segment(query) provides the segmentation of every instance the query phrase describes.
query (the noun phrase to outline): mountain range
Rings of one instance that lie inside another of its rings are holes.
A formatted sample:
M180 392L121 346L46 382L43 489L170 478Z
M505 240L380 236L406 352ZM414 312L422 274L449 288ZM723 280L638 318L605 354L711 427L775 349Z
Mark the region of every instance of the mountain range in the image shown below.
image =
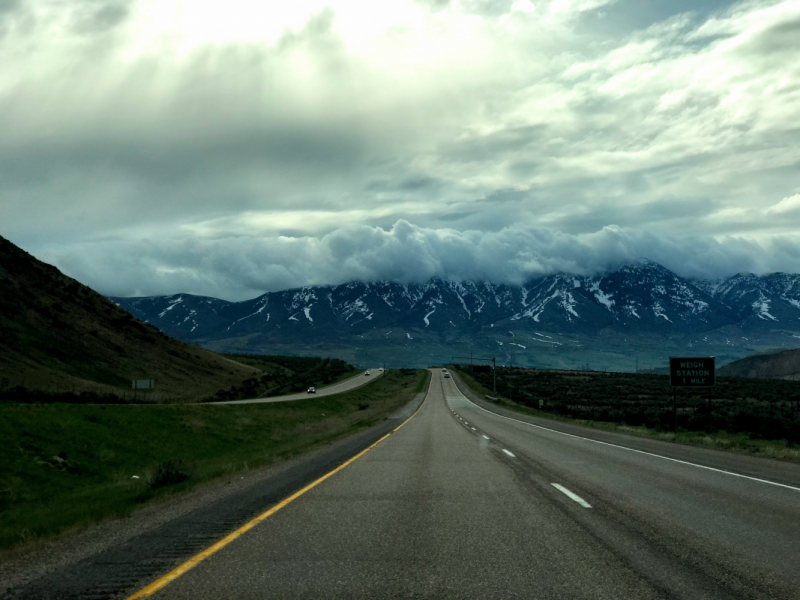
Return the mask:
M376 357L421 365L466 353L496 355L506 363L527 366L576 366L591 362L598 368L634 368L635 355L643 360L639 368L667 359L667 355L713 353L724 363L761 350L800 346L800 274L777 273L766 275L741 274L719 281L685 279L653 261L643 260L592 277L559 273L543 276L519 286L437 279L422 283L354 282L333 286L310 287L267 293L251 300L235 302L187 294L131 298L111 297L120 307L171 336L217 350L259 353L328 354L357 362Z

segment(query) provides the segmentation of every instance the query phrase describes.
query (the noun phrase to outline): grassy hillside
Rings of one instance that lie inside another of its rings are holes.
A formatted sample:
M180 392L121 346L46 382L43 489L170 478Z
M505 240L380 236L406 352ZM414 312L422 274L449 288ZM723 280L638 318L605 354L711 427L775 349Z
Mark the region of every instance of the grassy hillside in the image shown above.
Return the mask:
M152 378L156 379L157 397L202 397L260 374L260 369L189 345L164 335L153 327L139 321L99 294L64 275L56 268L41 262L0 236L0 390L21 386L36 390L118 392L130 390L131 378Z
M113 515L125 515L144 502L165 493L184 490L196 483L239 470L255 467L306 449L377 422L407 402L424 387L427 371L391 371L370 385L340 395L283 403L225 406L211 404L142 406L138 405L107 406L66 404L28 405L0 404L0 529L0 548L7 548Z
M731 377L741 377L775 379L800 380L800 349L794 349L764 354L759 354L741 359L728 364L718 369L718 374Z

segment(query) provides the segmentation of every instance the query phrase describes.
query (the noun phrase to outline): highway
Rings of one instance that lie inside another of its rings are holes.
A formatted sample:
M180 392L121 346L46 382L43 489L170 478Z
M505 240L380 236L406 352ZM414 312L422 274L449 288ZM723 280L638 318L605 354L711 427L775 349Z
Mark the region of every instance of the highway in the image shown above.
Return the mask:
M319 397L343 393L361 387L382 376L383 372L376 368L360 372L359 374L332 385L319 388L318 387L315 394L309 394L305 391L298 393L265 398L259 398L230 401L216 402L213 404L227 404L231 405L242 404L273 403L307 399L314 396ZM369 376L364 375L367 372L371 372Z
M165 577L144 583L130 598L190 599L259 598L645 598L649 599L800 598L800 485L800 466L781 467L782 482L768 479L773 461L763 461L765 477L759 477L758 461L743 460L747 473L730 472L708 464L703 450L686 450L679 459L624 446L625 436L603 441L543 428L490 412L467 399L450 379L435 370L427 398L413 418L337 470L273 507L254 521Z

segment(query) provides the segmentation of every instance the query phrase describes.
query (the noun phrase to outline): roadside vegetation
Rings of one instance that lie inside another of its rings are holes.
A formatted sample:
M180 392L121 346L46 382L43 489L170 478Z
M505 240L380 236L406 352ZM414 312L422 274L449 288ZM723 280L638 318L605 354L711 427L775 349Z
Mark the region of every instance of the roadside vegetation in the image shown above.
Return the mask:
M717 377L717 386L711 392L710 414L707 390L677 390L678 430L673 432L672 389L667 375L544 370L514 368L497 368L497 392L502 406L531 415L574 422L597 428L688 444L743 451L775 458L800 461L800 384L791 381ZM457 369L462 380L479 395L491 395L492 375L490 368L481 366L471 371L467 366Z
M0 532L0 549L8 549L107 517L128 515L137 507L163 495L186 490L200 482L260 466L308 450L352 432L373 425L411 400L424 386L427 370L392 370L368 386L337 395L290 402L233 406L160 404L155 406L123 405L0 403Z
M142 391L134 392L111 391L107 392L59 390L55 389L45 390L20 386L0 390L0 402L33 403L127 404L184 403L203 401L207 402L277 396L305 390L311 386L320 387L334 383L355 375L359 370L342 360L326 358L246 355L224 355L245 367L250 368L253 375L238 384L232 384L210 396L195 398L183 396L174 397ZM215 379L221 384L225 377Z

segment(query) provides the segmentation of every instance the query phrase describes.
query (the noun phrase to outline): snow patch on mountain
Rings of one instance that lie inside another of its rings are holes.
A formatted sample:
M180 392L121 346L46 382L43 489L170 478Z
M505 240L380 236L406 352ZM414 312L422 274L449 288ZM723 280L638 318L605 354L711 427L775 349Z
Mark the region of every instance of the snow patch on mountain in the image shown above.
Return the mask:
M613 298L613 294L606 294L600 287L601 280L590 280L587 287L597 301L609 311L613 313L613 307L615 303Z
M669 318L665 313L662 306L661 306L660 302L656 301L653 305L653 311L656 317L660 317L671 323L672 322Z
M467 314L469 320L471 320L472 316L471 312L470 312L464 299L460 293L455 289L454 288L454 292L461 304L463 308Z
M752 303L752 306L756 313L759 318L763 320L777 321L779 320L770 314L770 303L769 299L765 298L762 293L759 299Z
M257 311L239 319L235 321L228 326L226 331L230 330L232 326L244 320L252 317L264 311L268 304L268 300L266 297L263 301L262 305ZM269 320L269 314L267 314L267 323Z
M638 319L642 319L636 311L636 306L633 304L629 304L624 307L625 312L630 316L634 316Z
M184 297L180 296L178 298L170 302L170 304L164 311L159 314L159 318L163 318L166 314L166 313L170 311L174 308L179 304L183 303L183 298Z
M369 308L361 297L353 301L344 304L341 311L347 321L355 314L366 314L369 312Z

